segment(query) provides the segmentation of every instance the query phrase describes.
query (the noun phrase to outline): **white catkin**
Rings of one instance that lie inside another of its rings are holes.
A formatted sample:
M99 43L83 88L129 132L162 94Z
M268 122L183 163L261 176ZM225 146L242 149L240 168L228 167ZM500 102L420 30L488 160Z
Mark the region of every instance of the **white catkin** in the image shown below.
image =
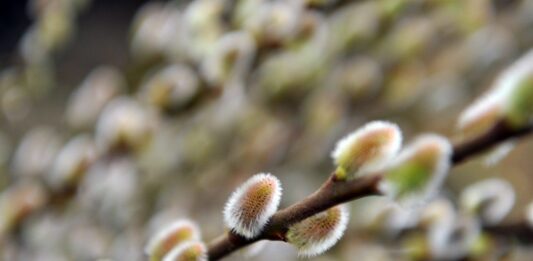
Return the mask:
M354 131L338 141L334 149L331 153L331 157L336 165L342 164L342 158L344 158L346 153L350 153L351 148L358 145L369 134L374 132L388 130L391 134L390 140L389 140L379 148L375 148L377 151L373 158L368 160L362 164L357 171L360 173L368 173L376 171L387 165L398 152L401 149L402 137L401 131L397 125L393 123L384 121L373 121ZM349 156L355 159L358 155Z
M474 211L485 223L492 224L500 223L511 210L515 201L515 193L510 183L502 179L496 178L489 178L491 179L486 179L472 185L463 190L460 197L461 207L465 208L468 211ZM483 203L489 203L486 205ZM479 208L483 206L480 210Z
M227 202L223 212L226 225L238 234L248 238L252 238L258 235L262 230L272 215L277 211L281 198L282 190L279 180L274 176L268 173L260 173L255 175L234 191ZM246 198L247 195L254 186L266 182L273 182L273 187L267 202L263 202L264 205L260 206L254 206L260 209L251 217L245 216L243 206L246 204L245 200L251 200Z

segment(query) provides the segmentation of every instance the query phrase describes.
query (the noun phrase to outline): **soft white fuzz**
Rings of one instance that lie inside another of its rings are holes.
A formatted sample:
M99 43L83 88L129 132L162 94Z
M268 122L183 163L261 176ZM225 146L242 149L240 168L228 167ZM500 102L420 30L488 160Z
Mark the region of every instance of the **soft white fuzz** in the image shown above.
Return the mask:
M358 211L355 219L359 227L363 227L369 230L389 236L393 236L402 231L406 228L415 225L418 220L418 213L402 207L394 201L387 197L369 197L364 199L364 204L358 207Z
M92 70L86 77L77 89L70 96L65 113L66 121L69 125L77 130L84 129L89 129L97 120L101 112L108 102L124 90L125 86L125 79L116 68L107 66L101 66Z
M349 218L349 211L345 205L340 205L317 214L291 226L287 234L287 241L297 247L299 256L306 257L316 256L325 252L335 245L345 232Z
M252 238L258 235L263 229L272 215L277 211L281 198L282 188L279 180L274 176L268 173L260 173L255 175L235 190L228 200L223 213L225 224L236 233L247 238Z
M471 185L462 191L460 199L461 205L467 211L472 212L479 216L483 222L490 224L494 224L498 223L504 219L506 215L510 212L515 202L515 193L511 185L507 181L496 178L490 178Z
M526 54L522 56L504 71L500 74L496 81L492 90L491 89L491 94L495 96L500 97L500 99L505 99L509 97L509 96L522 81L532 73L533 69L533 50L529 50Z
M448 140L441 136L433 134L425 134L420 136L407 147L403 149L387 171L384 179L380 184L380 190L386 195L392 198L397 199L402 206L411 208L422 206L438 192L449 170L451 163L452 146ZM421 175L421 171L425 177L416 177L422 178L423 182L412 187L407 184L413 179L413 175Z
M505 116L510 116L504 114L515 113L513 110L515 105L513 99L517 90L522 87L523 81L529 77L533 72L533 50L531 50L516 61L499 75L492 87L485 95L466 109L460 116L458 126L464 132L472 132L473 129L476 135L481 130L485 130L498 120L500 120Z
M200 240L200 231L197 225L193 222L189 220L185 219L180 219L166 226L150 238L145 249L145 253L149 256L158 260L164 255L174 248L178 245L191 240L195 241Z
M417 219L416 212L402 207L395 202L390 200L389 198L383 197L384 201L380 202L380 206L375 206L374 213L368 213L372 215L371 217L370 228L378 230L378 231L387 235L392 236L396 235L402 231L406 228L411 227L416 223Z
M56 157L49 177L48 182L54 189L58 189L63 186L73 185L72 183L77 183L90 164L96 157L96 149L92 139L87 135L79 135L67 143L60 151Z
M207 254L207 248L203 242L197 241L188 241L178 245L163 258L163 261L208 261Z
M153 106L157 107L161 107L165 109L180 108L192 100L197 95L200 86L198 77L192 69L185 65L179 64L172 64L160 70L149 78L143 85L142 89L141 98Z
M493 127L496 122L502 119L504 112L504 106L502 98L495 95L489 94L480 98L462 112L458 120L458 128L463 136L467 138L471 138L484 132Z
M253 37L247 32L242 31L240 32L236 32L228 33L221 37L210 52L203 61L201 68L203 74L209 83L216 86L225 84L243 80L243 78L248 72L250 65L255 54L255 43Z
M442 226L451 226L455 220L457 214L455 209L452 203L446 198L437 198L429 203L421 210L419 220L419 224L423 227L430 228Z
M96 128L96 142L100 151L105 151L116 145L119 143L126 143L120 145L126 145L134 147L139 147L146 141L150 134L153 122L149 114L136 100L125 97L119 97L110 102L103 111L98 121Z
M437 260L458 260L467 255L475 242L479 238L481 231L479 223L474 219L463 216L455 218L449 225L432 226L429 231L429 243L432 256Z
M362 175L379 170L386 166L397 153L400 149L402 141L402 136L401 131L396 124L384 121L373 121L360 128L338 141L335 148L331 154L334 164L341 168L349 174L356 172L356 175Z

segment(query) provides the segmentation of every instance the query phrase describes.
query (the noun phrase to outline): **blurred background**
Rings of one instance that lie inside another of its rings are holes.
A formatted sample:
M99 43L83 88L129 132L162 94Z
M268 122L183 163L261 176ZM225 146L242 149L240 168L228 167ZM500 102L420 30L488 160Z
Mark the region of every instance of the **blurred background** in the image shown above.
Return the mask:
M106 257L115 260L142 260L146 240L164 225L178 218L190 218L199 223L206 243L224 231L221 209L234 188L255 173L269 171L281 179L284 190L282 208L314 192L334 168L329 155L337 140L372 119L395 121L402 129L406 143L420 133L435 132L458 142L467 138L456 131L457 116L491 85L500 72L530 48L533 42L533 1L521 0L284 0L210 0L176 1L33 0L0 2L0 203L0 260L93 260ZM518 199L506 222L518 222L524 218L524 207L533 198L531 173L533 144L530 138L506 144L451 170L442 194L455 203L462 188L486 177L500 177L512 183ZM373 197L351 203L352 221L343 239L332 251L311 260L410 260L402 240L388 240L375 231L375 217L364 215L380 203ZM267 250L248 258L253 249L237 253L227 260L296 260L296 251L286 243L266 243ZM511 248L517 261L525 249Z

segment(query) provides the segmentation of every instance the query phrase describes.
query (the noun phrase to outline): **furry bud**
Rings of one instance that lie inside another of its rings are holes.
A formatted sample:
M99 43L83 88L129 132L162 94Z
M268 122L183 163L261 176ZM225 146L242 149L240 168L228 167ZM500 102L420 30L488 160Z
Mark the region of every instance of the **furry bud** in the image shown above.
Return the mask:
M336 174L337 178L341 179L345 179L348 174L354 173L360 175L381 169L396 155L400 148L402 139L401 131L396 124L382 121L375 121L369 123L340 140L337 144L331 155L337 167Z
M170 252L174 249L185 243L185 242L193 240L193 241L200 240L200 232L196 224L188 220L178 220L163 228L150 239L145 249L145 253L149 256L151 261L161 260Z
M439 198L432 201L426 206L421 210L420 214L419 225L426 228L431 228L437 226L450 226L454 221L457 215L454 207L448 199L444 198Z
M181 28L177 26L181 24L181 14L174 5L170 4L166 5L158 2L149 2L141 7L134 18L133 25L133 33L131 43L132 54L137 58L145 58L163 53L170 44L176 44L176 34L179 34Z
M22 181L11 186L0 194L0 239L7 232L11 230L15 227L29 215L35 211L42 208L46 203L48 199L46 192L40 185L30 182Z
M309 257L321 254L330 249L342 237L347 226L349 215L348 209L344 205L339 205L317 214L306 219L289 227L289 229L286 235L287 241L297 247L300 256Z
M225 1L221 0L199 0L195 1L191 1L183 11L183 24L181 25L183 28L183 45L185 48L185 56L192 61L197 62L201 61L213 47L214 44L224 32L222 17L224 10L224 5Z
M397 158L385 172L384 178L380 185L381 192L398 200L405 205L414 206L423 203L435 193L441 185L450 166L450 159L452 150L452 146L447 139L436 135L423 135L415 140L412 144L403 150Z
M495 88L492 93L505 99L505 110L506 116L510 123L517 127L527 123L532 118L533 112L533 59L533 51L529 51L515 62L499 76L495 84Z
M281 197L281 186L278 179L270 174L261 173L254 176L248 180L235 191L233 192L226 205L224 211L224 218L226 225L236 233L247 238L252 238L258 235L262 230L270 218L277 210Z
M254 40L250 34L246 32L233 32L226 34L219 39L211 51L204 60L202 66L202 71L209 84L213 86L221 86L228 83L234 83L240 81L242 81L248 72L255 52L255 44Z
M395 202L385 197L375 197L377 198L368 199L367 206L362 211L360 219L365 228L374 233L389 236L395 236L406 228L414 225L417 217L415 212L403 208Z
M521 127L533 118L533 68L532 64L533 60L533 51L529 51L500 74L494 83L493 88L483 97L467 109L462 115L459 122L460 129L467 134L478 134L482 131L487 131L488 128L493 126L498 120L504 119L514 127Z
M266 1L261 3L260 3L255 12L246 17L244 23L244 28L253 34L260 46L277 45L285 43L294 33L297 27L299 19L301 15L301 7L299 3L287 1L276 1L274 2Z
M177 246L165 256L162 260L165 261L207 261L207 248L203 242L197 241L188 241Z
M508 118L513 125L517 126L521 126L525 124L530 121L533 117L533 68L531 68L531 72L520 81L514 89L509 98L507 109ZM531 56L533 61L533 52Z
M96 142L100 151L107 151L111 149L123 147L137 149L143 147L151 136L152 130L152 120L149 114L137 101L126 97L122 97L114 100L107 105L101 115L96 128Z
M86 135L81 135L74 138L65 145L60 151L55 159L49 178L49 182L52 188L57 190L73 187L77 185L89 167L96 157L96 149L92 139Z
M462 192L460 197L461 207L470 212L475 214L480 217L482 221L488 224L496 224L503 220L507 214L511 211L515 201L515 193L511 185L505 180L494 178L484 180L469 186Z
M502 119L504 113L501 98L497 97L494 95L487 95L474 102L473 104L463 111L458 120L458 128L462 136L462 139L468 140L473 138L486 132L495 125L498 121Z
M454 219L454 221L448 225L432 226L428 232L430 249L435 260L457 260L467 255L470 250L479 237L481 231L479 223L474 219L462 216L461 216Z
M176 64L165 67L156 73L144 83L141 96L150 105L164 112L173 112L184 108L190 105L198 95L200 88L200 82L195 72L186 65Z
M38 127L28 131L24 136L14 154L12 162L13 171L18 175L28 177L36 177L44 174L48 171L52 164L51 163L59 150L61 142L56 130L46 127Z
M101 112L107 103L125 89L125 80L121 74L116 68L108 66L101 66L92 70L76 90L72 94L69 99L66 110L66 119L69 126L78 129L88 129L96 122Z

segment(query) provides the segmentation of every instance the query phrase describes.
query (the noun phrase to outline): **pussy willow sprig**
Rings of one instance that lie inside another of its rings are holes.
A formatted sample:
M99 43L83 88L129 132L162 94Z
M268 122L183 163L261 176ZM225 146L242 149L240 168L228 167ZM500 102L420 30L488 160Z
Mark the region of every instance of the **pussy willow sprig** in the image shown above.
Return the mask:
M334 171L320 188L304 199L288 207L278 211L273 215L268 223L260 234L251 238L247 238L230 231L218 237L208 244L208 256L209 260L218 260L246 246L262 240L287 241L285 235L290 226L323 211L340 204L368 196L375 195L380 195L379 184L383 177L381 174L369 175L349 180L341 180L337 179ZM460 143L454 145L452 154L450 159L453 165L457 165L478 154L504 141L524 136L533 131L533 123L517 129L510 127L504 120L496 125L484 134L475 139ZM501 228L497 226L491 226L490 229L496 232L502 232Z

